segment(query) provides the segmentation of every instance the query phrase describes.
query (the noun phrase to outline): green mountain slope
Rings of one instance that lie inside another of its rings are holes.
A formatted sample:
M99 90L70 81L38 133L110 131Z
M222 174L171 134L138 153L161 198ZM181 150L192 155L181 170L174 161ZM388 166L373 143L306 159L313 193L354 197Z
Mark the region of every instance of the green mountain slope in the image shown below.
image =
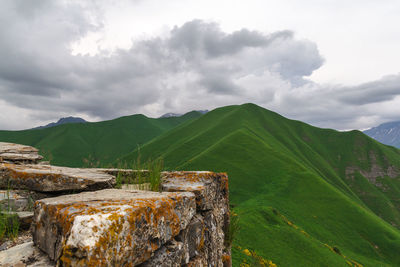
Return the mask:
M234 267L242 262L251 260L243 250L247 249L281 266L356 266L360 264L367 266L400 266L400 232L397 228L400 224L400 150L380 144L358 131L344 132L316 128L301 122L291 120L252 104L229 106L214 110L197 119L177 127L157 137L141 148L141 158L164 157L166 169L208 170L228 172L230 184L230 198L235 211L239 214L241 229L233 248ZM137 156L137 150L122 158L123 161L133 161Z
M89 164L97 164L97 162L103 165L113 162L116 158L130 152L153 138L173 128L182 123L199 117L202 114L198 112L190 112L180 117L160 118L157 119L149 118L143 115L135 115L123 117L112 120L93 123L75 124L68 124L42 129L37 129L18 131L0 131L0 141L17 143L31 145L39 149L46 158L51 160L52 164L58 165L78 167L84 165L84 159L90 160Z

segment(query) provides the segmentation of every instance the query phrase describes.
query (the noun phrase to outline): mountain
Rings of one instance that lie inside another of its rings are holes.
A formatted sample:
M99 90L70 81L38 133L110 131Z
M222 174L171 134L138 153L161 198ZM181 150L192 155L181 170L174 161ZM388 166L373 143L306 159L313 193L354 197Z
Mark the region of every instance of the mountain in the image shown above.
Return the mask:
M253 104L246 104L238 106L230 106L216 109L194 120L186 122L158 136L140 148L141 159L162 157L167 170L210 170L229 173L230 199L234 212L238 213L240 229L233 246L233 266L239 266L244 260L249 264L253 258L269 260L280 266L400 266L400 152L396 148L383 145L359 131L339 132L334 130L317 128L298 121L290 120ZM138 157L138 150L121 157L121 161L132 162Z
M100 122L91 122L70 124L63 124L49 128L25 130L21 131L0 131L0 141L30 145L40 149L41 152L47 160L51 160L51 164L75 167L88 166L106 165L114 161L118 157L131 151L157 136L175 127L180 124L192 120L202 115L198 112L190 112L182 116L178 117L152 119L140 114L138 115L127 116L112 120Z
M172 113L167 113L163 115L159 118L165 118L174 117L178 117L182 116L182 114Z
M368 130L364 131L364 133L382 143L400 148L400 121L396 121L394 122L390 122L382 124L376 127L374 127Z
M39 129L52 127L57 126L62 124L75 123L86 123L87 121L81 118L77 117L66 117L64 118L60 118L57 122L53 122L48 124L44 126L41 126L33 128L34 129Z
M163 115L160 118L178 117L182 116L184 114L172 113L167 113ZM197 112L201 114L205 114L209 111L207 110L195 110L195 112Z

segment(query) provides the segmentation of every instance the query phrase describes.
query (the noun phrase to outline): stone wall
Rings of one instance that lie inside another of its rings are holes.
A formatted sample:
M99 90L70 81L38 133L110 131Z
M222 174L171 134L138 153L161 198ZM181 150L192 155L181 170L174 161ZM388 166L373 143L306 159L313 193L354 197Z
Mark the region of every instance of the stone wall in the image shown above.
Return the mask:
M13 189L23 190L36 195L31 228L33 242L24 244L24 251L32 251L31 257L22 252L20 257L16 257L18 246L0 253L0 265L9 266L18 263L22 266L35 266L40 262L42 266L130 266L231 266L230 249L225 246L224 238L229 226L228 176L224 173L202 172L162 172L160 192L137 190L115 189L115 177L118 171L114 169L83 169L58 167L37 163L40 157L34 148L4 143L0 143L0 188L11 184ZM131 170L123 170L124 175L136 172ZM2 144L4 149L7 156L2 158ZM7 261L11 252L13 261ZM17 157L23 154L23 159ZM10 146L14 151L9 151Z

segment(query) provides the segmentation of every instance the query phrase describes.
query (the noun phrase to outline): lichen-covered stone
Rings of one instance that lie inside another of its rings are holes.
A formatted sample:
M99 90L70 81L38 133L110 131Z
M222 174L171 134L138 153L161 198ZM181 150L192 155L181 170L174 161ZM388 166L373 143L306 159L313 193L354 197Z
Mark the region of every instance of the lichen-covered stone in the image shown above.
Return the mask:
M151 173L147 170L113 169L88 169L57 167L45 162L38 163L41 157L36 149L32 147L0 142L0 189L22 189L18 191L7 191L7 201L13 209L24 210L29 209L30 202L35 201L33 224L31 228L35 244L53 260L51 264L36 247L29 245L14 250L13 263L7 261L6 266L51 266L56 263L60 266L213 266L227 267L231 266L230 248L224 245L225 233L229 226L228 176L224 173L202 172L162 172L161 193L142 191L151 188L148 183L142 184ZM112 189L102 190L101 189L114 187L117 174L127 190ZM0 266L12 255L8 250L7 254L0 254ZM0 192L0 204L4 209L4 198ZM49 198L45 197L59 195L68 193L73 194ZM94 191L77 194L83 191ZM25 247L26 253L21 253ZM25 224L29 226L29 219Z
M184 247L183 249L184 244L173 239L173 240L169 242L165 245L156 251L152 257L147 261L139 265L141 267L178 267L183 265L181 263L184 256Z
M193 192L196 196L197 208L201 210L212 210L216 204L220 202L228 203L228 179L226 173L217 173L205 171L181 171L177 172L162 172L162 191L177 192L183 191L188 192Z
M183 230L175 239L179 241L183 244L182 251L183 249L183 256L181 262L183 264L187 264L190 260L196 256L200 255L204 255L205 249L204 245L205 237L205 226L203 218L200 214L196 214L191 221L186 229Z
M0 163L0 187L5 188L22 189L45 192L79 191L111 188L115 183L115 177L96 169L88 169L61 167L46 165L34 165L32 164L24 165L5 163Z
M214 266L219 266L217 265L211 265L207 264L207 263L206 259L205 259L201 257L198 256L190 260L188 264L186 264L186 267L197 267Z
M144 191L136 191L112 189L93 192L86 192L74 195L66 195L58 197L39 200L35 205L35 213L32 228L34 242L54 260L58 261L66 266L134 266L150 259L153 253L186 228L196 211L194 194L187 192L176 193L168 192L160 193Z
M198 245L198 238L191 239L192 236L188 230L183 231L181 235L183 244L189 246L189 257L191 262L193 257L199 257L214 266L224 266L223 259L230 255L230 248L226 248L224 243L225 237L225 233L229 226L229 202L228 179L226 173L200 172L164 172L162 179L162 190L169 191L185 191L192 192L196 195L197 213L196 217L197 223L192 225L202 225L194 227L198 231L202 228L201 237L201 248L193 249L193 245Z
M43 157L38 154L38 150L36 148L29 146L11 143L0 142L0 162L4 162L25 163L36 163L42 159Z

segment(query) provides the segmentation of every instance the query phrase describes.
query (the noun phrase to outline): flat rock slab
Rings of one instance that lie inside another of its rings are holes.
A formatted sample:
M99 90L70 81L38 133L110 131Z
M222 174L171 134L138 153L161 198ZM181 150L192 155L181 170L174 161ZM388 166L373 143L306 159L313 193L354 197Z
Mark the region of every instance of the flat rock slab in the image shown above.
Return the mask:
M22 211L28 209L29 205L30 205L28 197L22 194L18 191L10 190L0 190L0 209L3 210L7 210ZM33 202L31 203L33 207Z
M7 267L22 267L26 266L37 267L41 266L42 267L52 267L56 265L51 262L47 256L36 247L34 246L33 242L27 242L4 251L0 251L0 266Z
M38 154L38 150L36 148L29 146L11 143L0 142L0 162L4 161L8 161L17 163L21 162L22 163L36 163L42 159L43 158L42 156Z
M197 208L201 210L212 210L218 202L219 197L223 202L228 203L228 177L226 173L217 173L206 171L178 171L176 172L162 172L162 181L161 185L162 191L173 192L193 192L196 196Z
M94 169L90 169L61 167L46 165L33 165L35 164L24 165L4 163L0 163L0 187L6 188L10 187L14 189L24 189L42 192L82 191L89 190L94 190L108 188L112 188L115 183L115 177L100 170Z
M150 258L157 249L177 235L189 224L196 211L195 197L193 193L187 192L167 192L159 193L155 192L113 189L108 189L94 192L86 192L74 195L66 195L58 197L38 200L35 205L34 217L32 225L33 240L37 246L48 254L50 258L65 266L134 266L144 262Z

